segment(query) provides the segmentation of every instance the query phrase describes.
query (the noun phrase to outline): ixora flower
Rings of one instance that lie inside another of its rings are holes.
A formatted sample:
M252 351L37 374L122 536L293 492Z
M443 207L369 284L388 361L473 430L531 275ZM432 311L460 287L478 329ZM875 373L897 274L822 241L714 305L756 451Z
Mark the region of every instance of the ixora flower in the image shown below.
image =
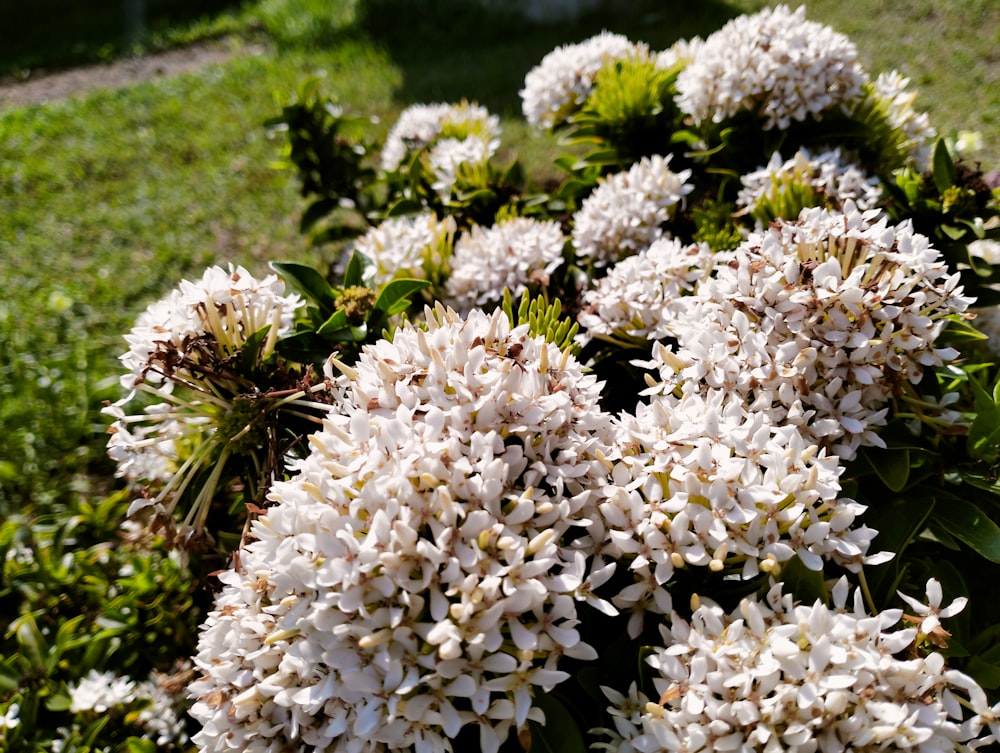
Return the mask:
M782 4L774 8L734 18L695 49L693 59L680 73L677 80L677 106L699 123L709 121L720 123L744 110L761 117L764 130L788 128L792 121L803 121L810 116L820 118L825 111L855 104L862 99L866 76L859 63L856 46L845 36L824 25L806 20L804 5L793 12Z
M362 236L354 241L354 248L374 261L377 267L376 283L382 285L396 278L426 279L432 282L439 282L446 276L456 227L454 218L449 217L439 220L434 213L428 212L413 216L391 218L370 229Z
M883 195L879 179L867 175L857 166L845 159L840 150L836 149L813 156L803 147L790 160L783 160L779 152L773 154L767 166L751 173L741 176L742 187L737 198L737 205L742 212L754 216L761 227L777 217L795 217L805 208L813 205L841 210L847 200L851 200L860 212L876 207Z
M468 311L474 307L497 303L501 300L505 289L510 290L513 297L519 297L531 283L546 285L551 274L561 263L566 239L557 222L536 220L524 217L513 217L502 220L489 228L476 226L460 236L455 245L451 274L446 284L448 296L459 310Z
M644 44L632 42L622 35L606 31L583 42L558 47L550 52L526 75L524 87L520 92L523 113L528 123L538 128L551 129L563 123L580 108L592 91L597 73L606 65L616 60L648 55L648 49Z
M769 412L772 422L798 426L811 441L830 448L845 460L852 459L860 445L885 446L873 429L885 423L889 398L917 397L914 386L928 369L946 363L958 355L952 348L938 348L935 343L949 316L963 313L972 301L963 296L958 274L949 274L942 257L925 236L915 233L908 222L893 226L875 211L861 213L848 201L843 213L816 208L804 210L796 221L777 220L763 233L754 234L700 286L691 320L699 325L682 331L676 353L661 349L656 358L662 382L654 392L721 390L756 411Z
M607 265L645 249L664 234L664 225L673 219L685 196L693 190L693 185L686 182L692 173L689 169L676 173L669 169L671 155L644 157L624 172L611 175L601 180L592 194L585 199L579 211L574 215L572 237L578 255L600 265Z
M595 596L585 570L585 554L568 544L594 518L607 463L610 418L598 408L599 386L570 354L519 327L511 328L505 314L473 311L466 321L440 307L426 312L427 331L404 325L392 338L367 347L354 367L340 366L340 399L293 478L272 488L273 505L253 526L254 541L241 550L237 568L222 575L224 587L201 634L196 663L203 675L190 688L197 700L192 713L204 726L194 740L205 751L451 751L453 739L468 725L483 751L495 752L511 731L540 716L532 694L549 691L569 676L559 668L560 657L596 658L577 630L579 601L614 612Z
M381 166L386 171L398 170L417 151L432 146L441 140L451 139L461 141L469 139L480 143L482 152L489 158L500 146L500 133L499 118L483 107L473 103L463 102L458 104L437 103L412 105L404 110L389 133L382 151Z
M617 608L633 612L628 629L633 636L641 633L644 612L669 614L673 606L669 586L677 574L702 567L736 578L751 579L763 571L776 576L784 564L796 556L811 570L820 571L828 560L855 572L866 562L884 561L884 556L865 558L876 531L854 523L865 507L840 495L838 458L827 456L792 426L774 426L762 412L751 412L718 392L706 395L660 396L620 420L620 459L612 473L615 483L599 506L600 516L588 530L587 544L597 551L598 563L626 567L634 579L614 595L602 592Z
M191 491L195 498L181 526L182 532L200 532L227 460L235 454L251 454L257 450L267 429L266 414L282 407L315 407L301 389L262 393L253 374L240 372L246 346L255 349L247 369L254 370L272 356L278 338L290 331L295 310L302 304L297 295L285 295L283 282L272 274L259 281L242 267L210 267L198 281L184 281L164 298L148 307L126 338L130 348L120 359L127 369L121 380L129 395L103 410L113 418L108 446L109 455L118 463L117 473L143 494L131 506L130 515L149 507L160 523L168 520L182 496ZM140 413L128 414L125 407L138 395L142 395L146 405ZM188 487L204 471L209 471L207 482L195 493Z
M746 598L731 615L709 602L696 608L689 622L675 614L661 632L665 643L648 658L659 700L648 699L633 686L627 695L605 687L615 728L599 730L606 738L595 748L642 753L683 750L841 753L844 749L862 753L890 750L956 751L972 749L993 739L982 729L993 718L983 691L971 677L947 667L941 653L896 658L915 643L917 630L897 627L902 610L889 610L869 616L857 591L850 609L846 604L849 593L846 579L841 579L833 589L833 604L796 605L776 584L763 602Z
M887 113L889 125L902 134L902 145L909 154L912 161L919 169L929 168L936 131L930 124L928 115L924 112L916 110L914 106L917 95L916 91L908 89L909 79L896 71L880 74L872 84L873 97L882 104Z
M685 326L688 313L685 296L692 294L700 280L707 276L713 265L712 254L708 246L700 243L684 243L677 239L661 238L636 255L625 258L610 268L607 275L597 281L595 288L584 293L583 309L577 318L586 331L582 337L659 339L674 336L676 327Z

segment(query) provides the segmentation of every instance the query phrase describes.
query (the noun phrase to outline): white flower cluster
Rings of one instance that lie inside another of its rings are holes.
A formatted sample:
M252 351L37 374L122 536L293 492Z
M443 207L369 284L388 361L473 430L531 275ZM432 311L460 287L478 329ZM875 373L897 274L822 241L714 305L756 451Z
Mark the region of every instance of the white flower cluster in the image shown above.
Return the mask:
M354 249L371 258L377 266L376 283L382 285L396 278L426 279L433 281L447 271L456 227L455 220L450 216L440 221L432 211L414 216L389 218L354 241Z
M676 335L679 327L687 326L688 309L681 297L693 293L698 282L708 275L713 265L712 253L706 244L693 243L687 244L672 238L661 238L634 256L627 257L611 267L606 276L598 280L595 288L584 293L582 310L578 317L586 339L597 335L634 337L658 340Z
M958 354L952 349L934 346L948 315L963 312L971 301L962 295L958 274L950 275L938 251L907 222L894 227L873 212L861 213L848 201L843 213L817 208L804 210L797 221L778 220L762 233L754 234L735 251L735 258L717 265L715 275L700 285L689 320L698 324L683 332L677 353L658 352L662 392L720 390L755 410L769 413L774 423L797 425L811 442L830 447L845 460L853 457L861 444L885 446L872 429L885 423L887 400L920 380L925 370L943 364Z
M601 564L627 565L635 580L609 599L618 608L632 613L629 629L634 636L641 632L643 612L669 614L673 604L668 587L676 571L697 566L743 578L753 578L763 571L776 575L781 565L797 555L809 569L819 571L827 559L856 572L861 565L875 531L853 523L865 507L839 495L840 462L806 441L794 426L774 426L762 412L751 412L717 392L706 396L660 396L621 421L622 458L613 471L615 484L599 507L600 516L587 532Z
M296 294L284 295L284 283L274 274L258 280L242 267L225 269L213 265L195 282L184 280L163 299L150 305L125 337L130 349L119 358L128 371L120 379L128 395L103 410L115 420L109 431L108 453L117 464L117 474L136 486L171 479L177 474L177 446L182 440L206 432L222 401L217 390L207 387L205 370L213 374L224 361L240 350L250 336L265 327L270 327L262 347L262 357L271 353L278 338L291 330L295 311L304 303ZM125 408L138 391L152 393L157 400L138 415L126 415ZM173 394L178 384L191 394L185 397Z
M455 245L451 274L446 283L448 296L459 310L465 312L475 307L499 303L506 288L516 300L531 283L548 284L550 274L561 264L566 240L557 222L537 220L525 217L514 217L503 220L488 228L476 226L461 235Z
M917 629L897 627L903 612L893 609L872 616L866 612L859 591L848 609L848 584L842 578L833 589L833 604L794 605L790 595L781 596L779 584L768 593L766 604L748 598L729 616L717 605L704 603L695 610L689 622L674 614L669 627L661 629L665 644L649 658L659 699L650 701L633 686L628 696L606 687L614 728L600 730L607 738L598 747L622 753L659 753L663 751L842 753L845 749L860 753L893 750L948 751L969 750L995 741L991 733L984 735L984 725L995 725L995 709L990 709L982 689L969 676L947 667L940 653L901 659L895 657L915 643ZM972 707L973 713L963 711L963 702Z
M793 12L782 4L773 8L733 19L698 46L689 65L682 70L677 79L677 106L697 121L721 122L745 110L763 118L765 130L788 128L792 121L804 121L808 116L820 117L823 112L842 105L854 104L862 98L866 76L858 62L856 47L847 37L824 25L806 20L804 5Z
M397 170L417 151L430 147L432 155L439 144L443 155L437 158L439 163L449 165L453 175L456 155L463 154L466 158L460 161L483 161L496 152L500 144L500 131L499 118L484 107L473 103L464 102L457 104L436 103L412 105L404 110L387 136L381 155L381 167L387 171ZM463 146L456 146L456 142L461 143L466 141L470 143Z
M845 159L839 148L813 156L803 147L789 160L785 161L777 151L773 154L767 166L741 177L742 188L737 196L737 206L747 213L753 215L761 203L780 207L784 196L792 197L802 195L812 200L811 206L822 206L841 210L847 200L852 200L858 210L863 211L876 207L882 198L882 189L878 178L866 175L858 166Z
M585 101L591 92L598 72L606 65L616 60L648 55L648 49L645 45L632 42L622 35L606 31L583 42L558 47L550 52L526 75L524 87L520 92L523 113L528 123L538 128L551 129L565 122Z
M911 159L918 169L925 169L929 168L934 143L937 135L926 113L916 110L914 106L917 95L916 91L908 90L909 80L897 71L879 74L874 83L875 96L881 100L888 113L890 125L905 136L904 144L908 151Z
M69 688L70 698L69 711L74 714L86 712L125 714L135 712L130 718L144 731L145 735L161 746L186 743L188 739L185 720L186 690L183 684L173 682L165 675L153 671L149 679L137 682L129 677L92 669L85 677Z
M608 176L600 181L594 191L584 201L580 209L574 216L573 241L579 256L591 259L595 264L602 265L612 263L647 248L665 233L664 227L675 215L678 207L694 186L686 182L691 174L690 169L675 173L668 168L672 155L654 156L644 157L626 171Z
M191 686L198 699L192 713L204 726L195 739L203 751L254 753L286 751L451 751L453 739L466 724L478 726L481 750L494 753L512 730L539 716L531 701L534 692L547 692L568 677L558 666L560 657L595 658L577 630L577 602L584 599L605 610L585 578L585 555L563 541L594 518L605 467L610 418L598 408L599 386L570 355L519 327L512 329L504 313L472 312L464 322L452 310L427 310L428 331L403 326L392 338L367 347L354 368L341 365L340 403L311 442L313 450L293 478L272 488L273 506L253 526L254 541L241 551L239 568L223 575L224 588L201 634L196 664L204 675Z

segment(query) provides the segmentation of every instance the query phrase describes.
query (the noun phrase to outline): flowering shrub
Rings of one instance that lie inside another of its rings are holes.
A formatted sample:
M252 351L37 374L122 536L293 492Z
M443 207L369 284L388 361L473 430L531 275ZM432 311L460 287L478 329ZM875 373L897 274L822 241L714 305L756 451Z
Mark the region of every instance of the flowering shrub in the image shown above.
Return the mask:
M110 668L97 647L71 676L59 662L80 652L64 623L38 628L41 606L28 597L13 628L29 664L0 663L0 740L42 739L35 727L64 713L46 742L110 751L194 748L206 751L580 751L972 750L998 744L1000 606L989 590L1000 560L1000 369L984 332L996 324L1000 195L979 170L952 158L898 74L870 77L848 38L780 5L660 52L611 32L552 51L527 73L521 95L528 124L558 132L577 150L555 161L565 180L534 187L517 164L499 168L499 119L477 103L415 105L404 110L383 144L347 136L362 121L325 102L310 83L271 125L285 127L308 202L301 228L342 257L332 271L276 261L268 277L214 267L150 307L127 338L125 398L106 408L113 420L108 449L130 498L125 540L142 555L97 583L173 568L197 584L214 572L215 591L190 604L191 632L176 666L159 654ZM21 566L32 557L11 532L5 540L8 579L28 594ZM177 716L178 683L186 686L193 730ZM108 616L77 623L97 632ZM194 599L170 580L172 599Z

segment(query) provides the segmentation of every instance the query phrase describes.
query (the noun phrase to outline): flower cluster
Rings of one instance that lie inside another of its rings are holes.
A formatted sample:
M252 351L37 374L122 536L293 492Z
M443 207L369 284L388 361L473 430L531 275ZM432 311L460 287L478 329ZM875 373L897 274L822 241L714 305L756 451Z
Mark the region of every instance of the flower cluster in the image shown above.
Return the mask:
M191 686L198 699L192 714L205 725L195 740L206 751L327 750L331 751L452 750L451 740L467 725L478 725L482 751L496 751L509 732L534 717L533 692L547 692L568 677L558 666L560 657L596 658L594 650L580 639L576 604L583 599L611 610L590 593L583 555L567 542L595 516L605 468L610 419L597 406L599 386L572 357L521 326L512 329L505 315L472 312L466 321L442 308L427 311L428 331L407 326L365 350L354 368L341 364L340 399L293 478L272 488L274 505L253 527L256 540L241 551L239 567L222 575L224 587L201 636L197 664L204 675Z
M903 135L903 145L915 165L922 169L929 166L936 131L930 123L928 114L915 109L916 91L908 89L909 79L896 71L880 74L873 83L874 95L886 112L890 126Z
M456 226L454 219L450 216L440 220L431 211L420 215L391 218L370 229L362 236L354 241L354 249L372 259L377 266L376 283L383 284L397 278L426 279L436 283L447 272Z
M765 168L741 176L742 187L737 198L737 206L744 212L757 218L759 224L764 224L777 217L797 216L802 209L808 206L823 206L834 209L842 209L847 200L852 200L858 210L865 211L876 207L882 198L882 189L878 179L867 175L857 166L844 158L839 148L813 156L805 149L801 149L787 162L776 151Z
M129 515L147 507L167 519L196 476L206 469L211 471L182 525L182 531L200 533L225 463L232 454L253 450L255 433L248 429L260 413L256 400L261 391L251 377L234 368L234 360L249 343L255 348L254 364L272 357L278 339L291 331L295 310L303 303L297 295L285 295L283 282L273 275L258 280L242 267L210 267L198 281L183 281L163 299L149 306L126 337L130 349L120 358L127 370L121 381L129 395L103 409L113 418L107 452L117 462L117 473L144 495L133 503ZM128 415L125 409L140 392L148 401L142 413Z
M833 449L844 459L852 458L861 444L885 446L872 429L885 423L886 403L920 380L925 371L955 358L955 350L934 345L949 315L963 312L969 305L956 274L949 274L939 252L907 222L894 227L874 212L861 213L848 201L842 213L816 208L804 210L796 221L779 220L738 247L732 260L718 265L713 276L700 285L691 321L699 323L683 332L678 350L659 359L662 392L720 390L753 409L768 412L774 422L798 426L810 440Z
M551 129L565 122L583 103L592 91L597 73L607 64L615 60L648 55L648 49L645 45L634 43L623 36L606 31L581 43L558 47L543 57L542 61L526 75L524 87L520 92L523 113L528 123L539 128Z
M698 282L707 276L713 264L712 253L706 244L685 243L673 238L661 238L634 256L626 257L610 268L607 275L597 281L595 288L583 294L583 308L578 319L585 332L583 337L608 336L657 340L677 335L678 328L686 327L688 311L682 296L693 293Z
M519 297L531 283L546 285L549 281L549 275L561 264L566 240L557 222L537 220L524 217L511 217L488 228L476 226L461 236L455 245L451 274L446 283L447 294L459 311L468 311L477 306L494 305L501 300L505 289Z
M792 121L803 121L808 117L821 117L824 112L837 107L854 104L862 98L866 77L859 63L856 47L847 37L821 24L805 20L804 5L793 12L783 5L733 19L698 46L690 63L679 75L677 105L697 121L721 122L745 110L761 117L764 130L788 128Z
M675 614L662 632L664 643L649 659L659 700L649 700L633 686L628 696L606 687L615 728L602 730L607 740L598 746L610 751L654 753L665 750L746 751L877 751L910 749L946 751L978 747L994 739L982 729L996 718L980 688L970 677L946 667L940 653L902 659L896 657L915 643L917 629L896 627L903 613L896 609L869 616L857 591L852 607L847 607L848 585L842 578L832 590L833 604L794 605L790 594L782 596L780 584L768 593L766 603L746 598L732 615L711 603L700 604L688 622ZM963 702L972 707L974 714L964 713Z
M612 263L647 248L665 233L664 226L674 217L685 196L693 190L693 186L687 182L691 174L690 169L674 173L669 167L672 155L662 156L643 157L625 172L613 174L601 180L595 190L584 201L579 211L574 215L573 242L578 255L600 265Z
M185 716L186 700L186 686L172 677L155 672L148 679L137 682L131 678L92 669L86 676L69 688L70 702L69 711L74 714L86 713L128 715L128 719L160 746L181 745L188 741Z
M423 149L430 149L430 163L435 166L434 173L450 174L454 180L455 165L461 162L479 163L489 158L500 147L500 119L480 105L464 102L456 105L448 104L412 105L402 112L386 138L382 153L382 169L390 171L400 169L411 158Z
M819 571L827 559L856 572L876 531L854 523L865 507L839 495L840 462L807 442L794 426L773 426L762 412L750 412L716 392L707 396L659 397L621 420L621 459L614 471L615 485L608 490L608 498L600 504L600 517L588 531L600 563L627 565L634 579L609 600L618 608L633 612L629 630L635 636L641 631L644 611L669 614L673 603L668 588L677 571L700 567L746 579L755 577L762 571L777 575L782 565L797 555L808 568Z

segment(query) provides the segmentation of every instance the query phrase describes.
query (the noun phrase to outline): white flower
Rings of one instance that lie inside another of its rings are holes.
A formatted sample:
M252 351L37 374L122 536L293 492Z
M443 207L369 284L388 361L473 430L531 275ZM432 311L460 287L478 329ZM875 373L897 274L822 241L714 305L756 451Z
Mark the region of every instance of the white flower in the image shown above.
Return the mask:
M762 202L766 210L780 207L787 202L795 204L803 193L810 202L794 209L795 216L805 206L822 206L840 210L849 198L860 212L876 207L882 196L882 189L877 178L867 176L860 168L844 159L839 149L820 153L814 157L803 147L789 160L783 161L779 153L775 151L767 166L751 173L741 176L742 187L737 198L737 206L753 216ZM773 219L775 214L769 213L767 220Z
M811 570L821 570L827 559L854 571L862 564L875 531L854 523L865 507L840 495L840 463L806 440L794 426L773 425L762 412L753 412L717 390L703 397L697 394L654 396L649 405L640 405L633 416L622 416L620 430L620 458L613 472L614 485L599 506L600 516L588 530L587 546L595 548L601 561L615 562L634 576L616 595L599 591L619 609L632 611L631 633L638 635L644 612L669 614L672 608L670 586L679 570L702 567L738 578L753 578L763 571L777 576L781 566L796 556Z
M566 240L557 222L515 216L487 228L476 226L460 236L455 246L452 262L452 272L446 284L447 293L460 311L468 311L474 307L497 303L501 300L505 289L510 290L514 300L524 292L529 284L547 284L550 274L561 264Z
M354 249L371 258L377 266L376 283L382 285L395 278L427 279L433 282L446 276L455 228L455 220L451 216L439 221L434 213L428 212L410 217L396 217L388 219L368 231L354 242Z
M102 672L92 669L89 673L70 689L70 713L77 713L85 711L105 712L110 709L132 703L135 699L135 684L129 677L120 677L111 672Z
M926 592L927 604L923 603L914 598L897 591L898 595L914 610L915 615L923 617L920 621L919 629L922 634L929 634L941 625L940 620L949 618L959 613L964 609L968 602L967 597L959 597L946 607L941 609L942 591L940 582L934 578L930 578L926 585Z
M712 253L706 244L685 244L676 239L661 238L634 256L623 259L609 269L608 274L597 281L595 288L584 293L583 300L584 307L578 318L588 337L595 335L637 337L657 340L676 334L675 327L687 325L687 295L693 292L698 281L707 276L712 266Z
M929 168L934 143L936 138L936 131L930 123L928 115L915 109L916 92L907 90L910 80L897 71L879 74L874 83L874 95L887 111L890 125L903 134L905 146L914 165L919 169Z
M496 149L481 139L473 137L463 139L444 138L435 142L427 156L428 166L432 175L432 188L440 195L446 197L450 194L463 166L469 169L483 168Z
M570 547L566 541L594 517L606 468L609 417L597 407L599 386L570 355L519 327L512 329L502 311L489 316L474 310L464 322L453 311L427 310L427 331L404 325L392 338L367 347L354 367L341 366L340 399L293 478L272 488L273 505L252 529L256 540L240 552L240 568L222 575L224 587L201 634L196 664L203 674L190 688L197 700L192 713L204 726L194 740L205 751L376 751L406 749L451 751L453 738L465 725L479 725L482 750L495 753L510 731L540 717L531 700L569 677L559 666L560 656L594 659L595 651L580 639L577 602L596 602L585 568L585 553Z
M847 37L824 25L806 20L804 5L793 12L782 4L774 8L734 18L695 49L693 58L677 78L677 105L697 122L710 121L718 123L742 111L750 111L763 119L764 130L788 128L792 121L804 121L808 116L819 117L827 110L855 103L861 99L866 77L858 61L856 47Z
M606 31L581 43L557 47L543 57L542 61L526 75L524 87L520 92L523 113L528 123L538 128L551 129L565 122L585 101L591 92L598 72L607 64L616 60L649 54L646 46L629 41L626 37Z
M463 102L458 104L437 103L412 105L404 110L389 133L382 151L381 165L384 170L391 171L398 169L417 151L431 146L443 139L465 140L472 139L480 142L489 157L499 148L500 127L498 117L490 114L487 109L474 103Z
M20 724L20 720L19 716L20 710L20 705L15 702L9 705L6 712L0 716L0 736L5 730L16 729Z
M907 749L947 751L968 749L991 738L981 737L983 724L991 717L982 689L968 676L945 667L943 655L933 653L923 658L895 658L916 638L914 629L894 629L902 614L898 609L868 616L857 592L852 609L846 608L847 583L842 579L834 589L834 604L797 605L775 585L764 603L748 598L730 615L714 604L702 602L688 622L675 613L668 627L661 628L665 646L655 648L648 661L655 671L653 683L661 698L653 701L632 689L628 697L607 689L616 728L599 730L607 739L599 748L655 753L665 750L768 751L839 753L847 749L859 753ZM963 696L976 713L966 716L956 696Z
M955 350L935 346L947 316L965 311L971 300L963 296L958 274L949 274L943 259L926 237L913 232L909 222L893 226L873 212L861 213L848 200L843 213L807 208L796 221L777 220L763 233L755 234L716 266L716 273L699 286L689 327L680 333L678 351L659 364L662 382L659 392L721 390L756 411L766 411L774 423L798 426L809 440L830 448L845 460L852 458L861 444L883 446L873 429L885 423L889 398L912 391L927 370L955 358Z
M689 169L676 173L669 169L671 156L654 156L644 157L627 171L608 176L600 181L592 194L585 199L579 211L574 215L573 240L578 255L601 265L612 263L647 248L665 233L664 227L675 215L685 196L693 190L693 185L686 182L692 173Z

